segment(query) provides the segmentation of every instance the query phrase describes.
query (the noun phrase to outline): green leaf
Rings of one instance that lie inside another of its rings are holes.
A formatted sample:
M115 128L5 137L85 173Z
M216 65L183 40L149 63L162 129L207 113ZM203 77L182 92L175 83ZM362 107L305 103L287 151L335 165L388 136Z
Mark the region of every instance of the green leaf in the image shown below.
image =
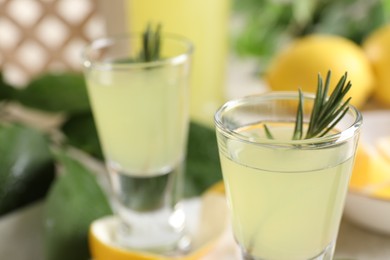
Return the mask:
M90 106L83 74L73 73L63 73L61 74L45 74L38 78L31 81L24 89L20 90L17 97L16 97L19 102L28 107L50 112L64 112L70 114L80 113L90 111Z
M243 26L236 31L234 42L235 51L241 55L260 57L263 64L265 56L268 59L274 55L288 41L294 38L314 33L323 33L340 35L359 43L371 32L376 28L388 22L390 6L387 0L374 0L370 1L364 0L317 0L313 1L309 0L285 1L251 0L237 0L235 3L235 10L241 20Z
M218 149L215 131L214 129L208 128L196 123L191 123L190 126L188 145L186 168L186 173L185 180L186 178L185 196L195 196L199 195L216 182L221 180L222 176L219 159Z
M390 20L390 1L386 0L381 0L381 2L383 6L383 14L386 22L389 22Z
M0 127L0 215L7 213L20 207L24 206L45 196L54 178L54 168L53 159L48 146L47 142L42 134L32 129L15 125Z
M291 4L281 3L276 3L269 1L261 1L249 4L246 10L241 10L242 14L241 18L244 24L235 37L233 42L236 51L239 55L246 56L257 56L263 59L269 59L275 51L289 39L291 33L286 29L287 25L291 22L293 15Z
M354 41L359 44L362 42L365 37L375 29L379 27L385 23L384 1L378 0L366 1L368 0L345 0L341 1L337 0L332 0L330 1L322 1L318 6L316 12L316 20L306 32L309 33L328 33L341 35Z
M3 74L0 70L0 101L4 100L8 100L12 99L16 96L17 90L18 89L16 89L6 82L4 80Z
M103 159L103 155L99 141L97 131L95 126L93 117L91 113L85 113L72 116L69 120L65 122L61 129L67 138L68 143L72 146L76 147L99 159Z
M97 183L95 176L82 164L64 153L60 153L57 158L62 168L61 174L53 186L47 198L45 216L45 242L46 260L84 260L89 259L88 241L87 239L89 226L92 221L103 216L112 214L110 206L104 193Z
M314 9L315 11L316 3L318 1L308 0L296 0L292 2L293 16L295 22L298 26L307 24L311 22L313 17Z

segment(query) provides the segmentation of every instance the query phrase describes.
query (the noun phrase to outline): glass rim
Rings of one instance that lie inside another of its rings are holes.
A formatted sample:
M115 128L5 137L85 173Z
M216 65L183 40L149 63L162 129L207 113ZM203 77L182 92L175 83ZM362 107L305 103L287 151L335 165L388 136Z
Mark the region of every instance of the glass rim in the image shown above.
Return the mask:
M227 128L222 121L222 114L229 109L239 106L243 104L247 104L251 101L270 100L277 99L296 100L298 97L298 92L286 91L272 91L261 94L251 95L228 101L221 106L216 112L214 116L214 121L216 128L226 136L239 141L256 145L268 145L284 147L289 146L295 146L299 145L304 146L316 146L320 145L331 146L336 145L353 137L360 131L360 127L363 121L362 115L357 108L352 105L348 105L349 109L347 114L352 114L354 118L354 121L344 129L334 134L327 135L322 137L318 137L306 139L294 140L283 140L263 138L256 138L256 140L250 139L250 137L245 136ZM315 96L313 93L303 92L304 99L314 100Z
M154 61L143 62L125 63L114 63L109 61L95 60L90 57L90 53L93 51L114 45L116 42L128 40L137 38L142 37L142 33L130 33L126 34L122 34L98 38L92 41L84 47L81 53L82 64L84 68L91 68L104 70L107 69L140 69L161 67L170 64L174 65L183 63L185 61L191 56L194 51L194 46L192 42L185 37L178 34L169 33L165 33L161 35L162 38L171 41L175 42L180 43L184 46L185 51L173 56L166 58Z

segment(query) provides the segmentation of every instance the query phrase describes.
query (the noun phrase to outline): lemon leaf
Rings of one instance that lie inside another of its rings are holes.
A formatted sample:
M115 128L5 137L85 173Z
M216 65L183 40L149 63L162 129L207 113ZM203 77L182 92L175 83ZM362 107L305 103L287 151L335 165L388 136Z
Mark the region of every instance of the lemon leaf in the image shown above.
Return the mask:
M49 73L42 76L31 81L24 89L20 90L15 99L24 105L28 107L50 112L64 112L72 114L84 112L90 110L89 101L83 75L79 73L67 73L53 74Z
M62 126L61 129L67 138L68 143L72 146L76 147L101 160L103 160L103 156L101 148L99 141L97 131L92 114L91 112L71 116Z
M87 235L89 226L92 221L103 216L113 214L106 197L102 190L99 186L93 174L81 163L62 152L57 155L57 159L60 165L60 175L54 184L47 198L45 216L45 248L47 260L66 260L70 259L75 260L83 260L88 259L89 255Z
M185 179L186 179L185 194L186 197L196 196L199 195L214 184L222 179L222 174L220 164L216 137L215 132L213 129L203 126L197 123L191 122L190 126L187 151L188 155L187 155Z
M30 128L16 125L0 126L0 215L7 213L18 208L26 205L45 196L54 178L54 170L53 159L46 141L42 134Z
M16 95L17 91L16 89L7 83L4 79L3 73L0 70L0 101L3 100L7 100L11 99Z

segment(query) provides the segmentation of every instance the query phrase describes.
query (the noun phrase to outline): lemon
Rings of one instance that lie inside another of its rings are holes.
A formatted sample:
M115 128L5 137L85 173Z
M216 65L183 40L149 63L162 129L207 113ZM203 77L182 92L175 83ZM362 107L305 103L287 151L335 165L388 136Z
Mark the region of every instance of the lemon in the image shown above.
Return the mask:
M118 222L117 218L113 216L108 216L94 221L91 225L89 235L89 245L92 256L94 260L125 260L129 259L138 260L158 260L167 259L169 258L164 258L157 255L145 253L139 253L135 251L126 250L116 245L113 241L112 235L115 229Z
M390 64L390 25L386 25L378 29L371 33L368 37L363 43L363 48L368 58L372 64L374 72L376 77L377 83L374 92L374 98L381 103L390 107L390 76L389 72Z
M366 112L363 114L364 124L362 128L360 142L357 153L350 183L350 189L354 191L360 192L384 199L390 199L390 112L386 111L374 111L372 112ZM380 127L371 127L376 125L380 125Z
M384 169L387 169L387 178L386 180L381 187L376 190L375 189L374 195L377 197L386 199L390 199L390 136L387 137L379 138L376 144L378 151L383 159L383 161L385 165Z
M212 258L212 255L218 254L218 250L213 249L218 246L218 242L220 238L225 232L228 222L228 210L223 190L223 184L221 180L211 187L198 199L182 202L188 206L193 209L198 208L198 211L188 211L189 223L188 229L191 240L191 247L189 251L179 257L177 256L164 256L160 254L143 251L138 251L124 248L116 243L114 235L120 222L118 217L111 215L99 218L92 222L89 229L89 248L93 260L125 260L129 259L136 260L194 260L203 258L206 254L211 259L220 259L218 258ZM199 204L199 208L193 206Z
M223 181L220 181L211 186L208 190L208 192L211 192L224 195L225 193L225 187Z
M356 161L352 175L350 183L350 189L354 191L362 192L379 198L386 199L390 199L390 161L386 158L378 151L376 146L373 151L371 145L361 145L356 156ZM387 148L390 149L390 146Z
M378 145L374 145L366 143L360 143L357 153L356 157L355 164L350 183L350 187L355 190L364 190L364 192L373 193L377 193L376 189L380 189L386 182L390 181L390 162L378 149Z
M113 216L108 216L96 220L90 225L89 240L89 246L91 254L94 260L126 260L130 259L135 260L168 260L179 259L175 256L169 257L151 253L125 249L115 244L113 237L113 234L119 222L117 217ZM212 249L213 243L210 243L180 258L182 260L192 260L199 259Z
M347 71L349 80L352 82L352 88L349 93L352 98L351 104L361 108L365 103L373 90L374 84L374 75L371 65L362 48L353 42L343 37L332 35L324 35L314 34L297 39L274 57L269 66L265 76L265 81L272 90L281 91L279 90L295 91L299 88L306 92L310 92L315 93L317 86L317 76L320 72L323 78L330 69L332 73L330 87L334 87L342 75Z
M369 183L375 183L375 181L371 180L370 179L369 169L371 164L370 160L370 156L365 145L360 143L357 150L356 155L353 173L352 174L350 182L350 188L354 190L358 190L364 187Z

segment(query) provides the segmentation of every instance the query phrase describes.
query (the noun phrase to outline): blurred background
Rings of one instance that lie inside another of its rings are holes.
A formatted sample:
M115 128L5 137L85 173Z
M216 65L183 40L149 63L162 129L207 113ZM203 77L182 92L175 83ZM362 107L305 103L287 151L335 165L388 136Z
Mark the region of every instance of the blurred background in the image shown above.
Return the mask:
M80 1L70 0L60 1L2 0L0 3L0 54L1 66L6 80L16 85L25 85L32 77L50 70L79 70L81 67L80 57L82 48L92 39L105 34L105 23L98 9L98 4L97 0L86 0Z
M342 36L360 45L370 33L388 22L390 14L390 0L297 0L215 0L210 3L201 1L181 1L177 0L161 1L148 0L144 1L129 1L119 0L111 2L102 0L0 0L0 64L4 80L16 87L24 88L32 78L45 72L74 71L81 71L81 52L84 46L92 40L104 36L144 30L148 22L164 24L164 31L185 35L195 43L194 69L193 74L191 111L193 119L208 124L212 124L211 115L224 100L240 95L261 92L263 86L262 77L273 57L293 40L306 35L324 33Z
M132 5L120 0L112 2L101 0L0 0L0 63L6 79L18 85L23 85L31 76L50 70L80 69L80 54L82 47L93 39L101 36L126 32L134 28L130 24L132 19L126 17L133 12L142 16L155 12L158 7L154 6L153 1L142 3L135 6L138 10L132 10ZM199 6L205 11L214 7L214 14L207 18L206 24L221 23L219 30L228 30L229 49L231 53L240 57L250 57L258 60L259 72L266 66L268 59L278 50L293 38L313 33L331 33L346 37L360 44L368 34L388 21L390 17L390 1L384 0L263 0L216 0L214 5L200 1ZM223 27L221 11L230 18L228 28ZM199 16L191 26L195 28L205 21L205 16ZM180 23L180 19L185 20L183 16L174 17L178 10L170 10L170 15ZM163 4L169 9L169 5L177 5L178 1L170 0ZM174 31L174 25L166 27L166 31ZM192 12L198 11L194 8Z

